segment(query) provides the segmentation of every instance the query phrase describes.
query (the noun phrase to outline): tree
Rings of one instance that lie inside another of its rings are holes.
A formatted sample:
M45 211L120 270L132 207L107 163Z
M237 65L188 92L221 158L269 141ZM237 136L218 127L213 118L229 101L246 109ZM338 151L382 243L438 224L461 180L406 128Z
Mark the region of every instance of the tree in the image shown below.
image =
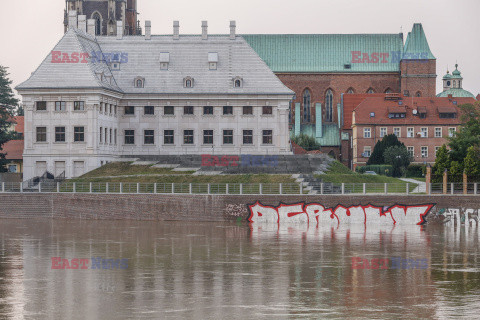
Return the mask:
M296 136L291 140L295 143L307 151L316 150L320 150L321 146L320 145L316 140L315 138L308 135L302 133L301 135Z
M463 124L459 131L454 134L453 137L449 137L449 145L451 152L451 159L460 163L462 163L467 154L467 151L470 146L480 147L480 103L476 102L475 104L465 104L460 106L461 113L461 120Z
M2 147L6 142L12 139L14 135L9 129L13 122L12 115L13 117L13 112L18 103L18 99L15 98L13 92L11 88L12 81L8 77L7 68L0 65L0 172L5 172L6 170L5 166L7 162L5 158Z
M450 154L445 144L437 151L436 156L435 163L432 171L433 175L433 182L441 182L445 169L450 170L451 163Z
M387 148L384 153L384 159L385 163L392 165L393 169L392 176L394 177L398 177L402 176L405 169L410 163L411 157L406 147L404 145L400 146L392 146Z
M387 148L394 146L404 146L404 144L399 141L396 135L392 134L390 134L385 136L384 135L383 139L378 141L375 146L373 151L368 160L367 165L380 164L385 164L385 162L384 153Z
M473 177L477 178L480 174L480 157L479 150L474 147L475 146L470 146L467 150L467 154L464 160L464 165L465 173L466 173L468 177Z
M24 116L24 110L23 106L19 106L17 110L16 111L16 115L19 116Z

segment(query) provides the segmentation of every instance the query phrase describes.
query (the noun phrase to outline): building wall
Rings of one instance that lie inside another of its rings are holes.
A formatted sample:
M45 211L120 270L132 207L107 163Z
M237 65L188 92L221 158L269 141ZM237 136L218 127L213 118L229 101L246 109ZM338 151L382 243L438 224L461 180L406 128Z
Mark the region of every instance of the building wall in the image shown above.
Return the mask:
M403 95L404 90L408 90L410 96L416 96L417 92L421 94L422 97L436 97L436 60L427 60L427 62L418 61L414 62L409 60L405 60L400 62L401 76L401 90Z
M353 130L353 162L354 168L357 166L365 165L369 158L361 155L365 152L365 147L370 147L372 153L376 143L382 139L381 134L381 128L386 128L388 134L392 134L395 127L400 129L399 141L403 142L407 148L412 146L414 149L414 159L413 164L419 164L428 163L432 164L435 162L436 154L435 148L440 147L444 144L448 143L447 138L449 134L449 128L455 128L455 130L459 130L459 125L416 125L400 124L396 125L354 125ZM421 132L421 128L427 128L428 132L428 137L420 137L417 133ZM428 157L425 158L421 156L421 147L428 147ZM364 138L364 128L371 128L371 138ZM413 128L414 137L407 137L407 128ZM442 137L435 137L435 128L441 128Z

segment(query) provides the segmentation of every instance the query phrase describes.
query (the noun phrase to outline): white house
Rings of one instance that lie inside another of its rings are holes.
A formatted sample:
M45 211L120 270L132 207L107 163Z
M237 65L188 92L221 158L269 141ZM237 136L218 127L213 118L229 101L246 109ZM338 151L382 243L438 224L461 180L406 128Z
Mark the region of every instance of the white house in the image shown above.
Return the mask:
M22 96L25 110L24 180L41 175L47 171L57 176L64 172L67 178L81 175L121 156L199 154L290 154L288 119L289 103L294 95L274 74L242 37L235 35L235 22L231 22L229 36L208 35L206 22L202 22L202 36L183 36L179 34L179 24L175 21L173 35L152 36L150 22L146 21L145 36L122 36L120 31L116 37L95 36L94 21L88 19L88 29L84 17L77 18L72 11L69 22L70 28L29 79L16 88ZM120 20L116 27L123 28Z

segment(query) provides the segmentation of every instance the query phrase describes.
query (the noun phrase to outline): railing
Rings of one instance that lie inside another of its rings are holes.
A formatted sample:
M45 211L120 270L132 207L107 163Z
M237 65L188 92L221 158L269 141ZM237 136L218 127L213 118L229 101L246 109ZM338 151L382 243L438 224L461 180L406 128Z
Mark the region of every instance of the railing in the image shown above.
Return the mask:
M57 182L46 181L40 183L34 188L25 188L24 183L8 182L0 182L0 192L5 193L21 192L26 193L88 193L131 194L135 193L142 194L219 194L246 195L250 194L257 195L263 194L267 195L284 194L318 194L322 195L343 194L351 195L356 194L441 194L458 195L463 194L476 195L480 194L479 185L475 183L448 183L445 188L442 184L430 184L429 190L420 190L416 184L388 183L320 183L311 185L307 187L301 184L291 183L227 183L130 183L108 182L71 182L67 181Z

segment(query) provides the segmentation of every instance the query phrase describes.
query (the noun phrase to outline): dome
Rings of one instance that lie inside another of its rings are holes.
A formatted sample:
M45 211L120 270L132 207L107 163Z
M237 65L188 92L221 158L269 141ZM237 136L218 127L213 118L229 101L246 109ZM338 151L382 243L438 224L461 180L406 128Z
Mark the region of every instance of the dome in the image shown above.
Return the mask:
M447 74L444 75L443 80L447 80L452 78L452 77L447 69Z
M455 69L452 73L452 78L457 79L462 79L461 74L460 70L459 72L458 69L458 64L455 65Z
M475 98L475 96L473 94L466 90L458 88L452 88L437 94L437 97L447 97L450 95L455 98Z

